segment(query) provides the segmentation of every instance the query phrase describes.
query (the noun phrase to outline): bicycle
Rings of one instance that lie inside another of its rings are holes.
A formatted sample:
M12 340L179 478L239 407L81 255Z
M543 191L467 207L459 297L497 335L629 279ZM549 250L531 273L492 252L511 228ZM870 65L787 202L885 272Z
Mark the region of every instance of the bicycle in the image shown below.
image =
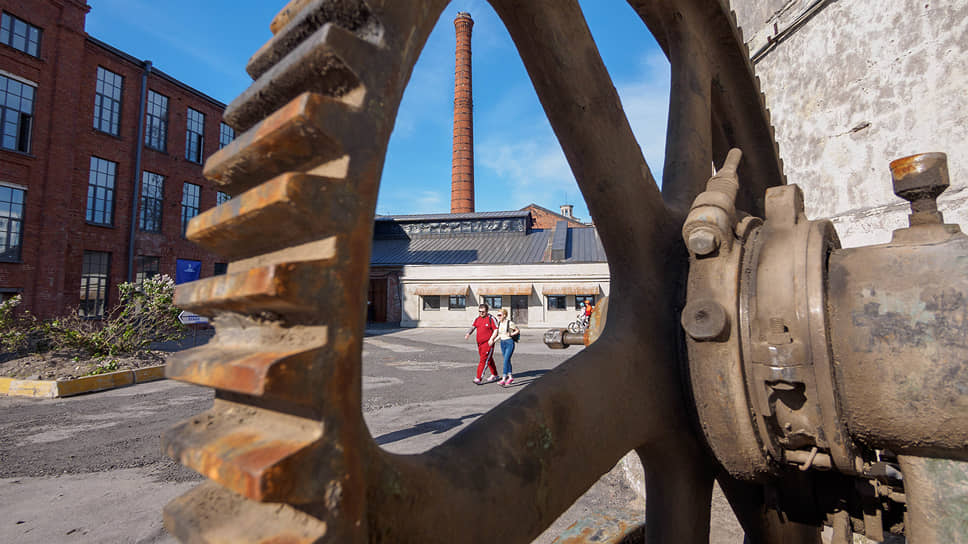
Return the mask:
M590 317L581 312L578 316L576 320L568 324L567 328L569 332L576 333L583 333L588 326L589 325Z

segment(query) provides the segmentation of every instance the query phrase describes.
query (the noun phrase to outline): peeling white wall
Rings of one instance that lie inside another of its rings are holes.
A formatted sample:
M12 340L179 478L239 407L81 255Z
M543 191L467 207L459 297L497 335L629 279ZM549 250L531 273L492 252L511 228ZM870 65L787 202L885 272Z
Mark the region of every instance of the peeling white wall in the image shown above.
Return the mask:
M821 8L754 65L772 117L788 183L799 184L804 191L808 218L831 218L845 247L888 242L891 230L907 225L908 204L892 194L889 161L917 153L939 151L947 153L951 186L938 201L947 223L958 223L968 232L968 63L968 0L875 1L861 0L730 0L752 55L762 48L776 32L782 32L812 6Z

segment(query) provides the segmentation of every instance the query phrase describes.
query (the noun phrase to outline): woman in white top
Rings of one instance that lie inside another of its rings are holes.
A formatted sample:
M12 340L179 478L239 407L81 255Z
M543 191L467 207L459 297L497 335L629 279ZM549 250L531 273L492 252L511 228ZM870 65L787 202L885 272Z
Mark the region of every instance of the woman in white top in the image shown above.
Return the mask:
M492 346L499 339L504 362L503 377L499 384L505 387L511 385L513 381L512 372L511 359L514 349L515 342L514 338L521 333L515 323L509 319L507 309L501 308L499 311L499 322L498 329L494 331L489 342Z

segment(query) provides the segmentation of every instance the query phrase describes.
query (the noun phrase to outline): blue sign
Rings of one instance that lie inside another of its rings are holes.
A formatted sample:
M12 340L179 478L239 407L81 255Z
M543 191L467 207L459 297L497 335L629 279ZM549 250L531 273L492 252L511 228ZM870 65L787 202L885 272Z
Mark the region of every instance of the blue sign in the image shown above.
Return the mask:
M176 259L176 272L175 283L180 284L197 280L200 275L201 261L182 259Z

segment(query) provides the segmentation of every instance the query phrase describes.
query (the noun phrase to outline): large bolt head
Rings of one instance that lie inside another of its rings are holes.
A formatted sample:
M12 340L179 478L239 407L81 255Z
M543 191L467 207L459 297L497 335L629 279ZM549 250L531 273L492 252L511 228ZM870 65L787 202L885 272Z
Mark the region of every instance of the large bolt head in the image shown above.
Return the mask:
M728 320L725 310L719 303L709 299L689 302L683 310L681 317L681 323L684 329L690 337L697 341L707 341L719 338L727 330Z
M899 197L912 202L923 199L934 199L950 186L947 165L946 153L935 152L915 155L895 160L890 163L894 192Z
M698 255L707 255L719 248L719 239L717 231L710 227L700 226L692 230L689 234L687 241L687 245L688 249Z

